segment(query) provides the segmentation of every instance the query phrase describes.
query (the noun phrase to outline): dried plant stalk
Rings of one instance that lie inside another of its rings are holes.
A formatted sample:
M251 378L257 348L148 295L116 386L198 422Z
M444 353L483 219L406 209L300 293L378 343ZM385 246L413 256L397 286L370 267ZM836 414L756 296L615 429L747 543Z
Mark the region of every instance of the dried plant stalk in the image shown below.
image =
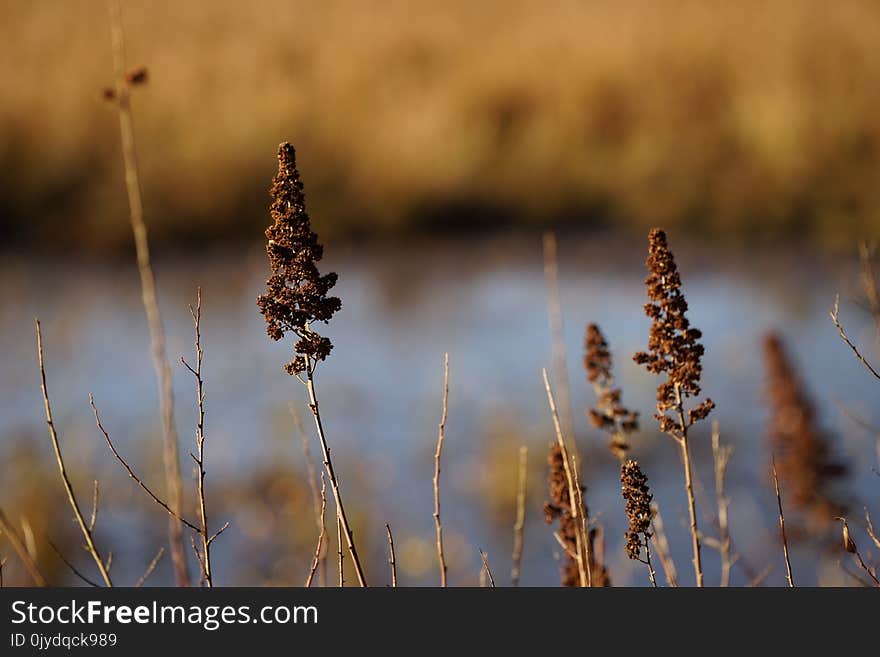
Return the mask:
M325 521L326 501L326 480L322 471L321 476L320 503L321 505L319 513L319 534L316 549L311 567L304 587L309 588L312 584L315 574L319 567L324 546L326 529Z
M547 291L548 312L551 336L551 371L565 434L574 436L574 422L569 383L564 335L563 320L559 283L558 248L555 232L548 231L543 234L543 252L545 283Z
M397 572L396 567L394 543L390 525L386 523L385 525L388 539L389 549L389 563L391 575L391 587L397 587Z
M317 531L321 534L325 534L326 486L322 472L321 474L322 486L318 487L318 476L309 442L309 437L305 430L301 417L294 403L289 401L288 407L301 440L302 450L307 472L307 477L313 501L313 509ZM319 562L317 566L318 582L321 587L326 586L326 568L327 546L328 541L324 540L321 544L321 550L319 554Z
M656 503L652 505L652 516L651 529L654 536L654 540L655 550L664 572L669 587L678 587L677 572L674 561L672 557L659 507Z
M733 561L728 517L729 501L726 496L724 484L727 469L733 450L731 446L720 444L719 422L714 421L712 425L712 445L715 481L715 488L718 510L718 517L719 539L718 544L721 561L721 570L720 587L728 587L730 583L730 578Z
M495 588L495 582L489 564L487 555L486 555L481 548L480 553L481 557L485 574L488 579L489 587L491 588Z
M147 567L145 571L138 580L135 585L136 589L142 587L155 570L158 564L164 555L165 551L165 547L160 547L155 556Z
M880 581L875 571L866 564L855 542L849 529L847 521L845 517L836 517L834 518L842 523L842 533L844 550L853 555L861 569L868 574L875 586L880 587Z
M776 467L775 458L771 458L771 463L778 509L779 522L783 547L783 551L786 568L786 577L789 587L793 588L794 586L786 533L783 506L778 476Z
M525 514L527 487L528 446L522 445L519 450L517 489L516 502L516 517L514 525L514 538L512 558L511 579L512 586L517 587L520 579L524 537Z
M689 444L689 430L697 422L706 418L715 405L710 398L687 410L685 405L686 399L700 395L701 361L705 348L699 343L702 333L691 326L686 316L688 305L681 288L681 278L673 255L668 246L665 232L656 228L651 230L649 238L649 255L646 263L650 274L645 280L649 301L645 306L645 313L652 320L647 351L635 353L634 360L653 374L666 374L666 379L658 386L656 418L662 431L672 437L678 444L683 465L692 539L693 563L697 587L703 586L700 534L697 521L693 468Z
M555 401L546 369L542 373L546 392L556 435L556 443L551 448L550 456L551 464L551 497L553 502L545 505L545 515L548 523L559 517L560 527L565 529L566 538L572 535L574 542L574 562L578 579L565 575L562 582L567 585L578 585L585 587L589 585L584 548L585 539L583 525L580 521L575 479L572 472L571 460L564 439ZM561 462L561 469L555 464Z
M449 358L447 352L444 357L444 381L441 418L438 428L438 436L434 458L434 476L433 480L434 500L434 518L436 534L436 541L440 573L440 587L447 587L447 568L444 551L443 538L443 528L440 516L440 462L445 434L445 427L447 419L449 382Z
M155 278L151 262L147 229L144 219L144 210L140 183L129 86L141 81L126 75L124 31L119 0L109 0L115 81L115 101L118 111L126 188L129 202L130 218L134 238L144 306L150 332L153 360L158 382L163 432L165 475L169 505L173 512L169 520L169 541L177 585L188 586L190 581L186 559L182 525L175 517L182 511L183 486L180 469L178 437L174 420L172 374L166 351L165 336L157 298Z
M23 542L9 521L2 509L0 509L0 533L6 536L8 541L28 572L35 585L39 587L44 587L48 586L47 582L35 561L30 555Z
M93 539L93 534L81 511L65 467L52 415L51 406L48 394L43 354L43 346L40 322L35 320L39 367L43 400L49 434L59 470L59 474L67 496L68 501L73 512L85 541L87 550L92 557L106 586L111 587L113 586L107 567L102 559Z

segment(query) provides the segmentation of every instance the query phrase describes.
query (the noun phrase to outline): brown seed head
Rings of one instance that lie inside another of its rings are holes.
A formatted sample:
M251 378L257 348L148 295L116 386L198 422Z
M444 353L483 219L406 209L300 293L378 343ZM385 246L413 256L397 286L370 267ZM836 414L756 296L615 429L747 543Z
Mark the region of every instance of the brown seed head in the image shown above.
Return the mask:
M626 550L629 559L640 560L642 547L647 545L647 541L651 536L650 527L653 514L651 508L652 497L647 482L647 478L643 473L637 461L629 459L621 466L621 476L622 494L625 501L626 514L629 521L629 528L626 534Z
M649 274L645 281L649 302L644 307L646 315L652 320L649 336L647 351L635 353L634 359L637 363L645 365L648 371L655 374L666 374L667 378L657 389L657 419L663 432L680 432L687 428L678 426L678 419L667 416L668 411L678 409L680 395L682 399L698 396L701 392L700 383L704 347L700 344L701 332L691 326L686 316L688 305L681 289L681 279L672 253L668 247L666 235L661 229L653 228L649 235L649 255L646 262ZM687 412L687 426L705 418L715 406L713 401L706 399Z
M296 165L294 147L288 143L281 143L278 152L278 171L270 191L272 199L270 214L274 222L265 232L268 241L267 250L272 274L267 283L267 292L258 297L257 303L267 322L267 333L274 340L281 340L288 331L299 337L294 347L296 355L285 367L291 375L307 371L309 361L313 370L316 362L326 359L332 348L331 341L312 330L311 324L317 321L328 322L341 307L341 299L327 295L337 281L337 273L321 275L316 267L323 255L323 247L318 241L318 237L311 229L309 216L306 211L303 187Z

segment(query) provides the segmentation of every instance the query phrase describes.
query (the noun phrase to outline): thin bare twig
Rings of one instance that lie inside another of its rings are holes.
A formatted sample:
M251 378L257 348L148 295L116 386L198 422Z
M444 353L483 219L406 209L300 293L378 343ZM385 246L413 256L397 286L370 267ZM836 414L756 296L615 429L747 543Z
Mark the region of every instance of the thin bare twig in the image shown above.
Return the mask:
M321 476L320 503L321 507L319 513L319 522L320 526L318 540L313 560L305 585L306 589L310 587L320 563L325 540L326 527L325 522L326 500L326 480L322 471Z
M669 587L678 587L676 567L672 558L660 510L658 505L654 504L652 507L653 514L652 519L652 532L654 536L654 542L655 550L664 572Z
M392 587L397 587L397 576L395 556L394 543L390 525L386 523L385 525L389 544L389 562L391 574Z
M782 539L786 570L786 576L789 587L794 587L792 572L785 528L785 524L782 500L776 466L775 463L775 458L771 458L771 462L774 481L774 486L778 505L779 521Z
M50 547L60 559L68 568L73 574L85 583L92 587L99 587L99 585L84 575L69 561L58 547L50 540L48 543Z
M144 573L135 584L135 588L139 588L143 586L147 578L152 574L163 556L165 551L165 547L160 547L156 555L150 563Z
M201 531L198 526L179 515L167 504L156 495L138 476L133 470L126 460L119 454L108 433L103 426L92 395L90 393L89 398L89 402L94 414L97 427L104 437L106 443L117 460L121 464L128 474L154 502L162 508L171 516L178 520L187 527L197 533Z
M325 485L322 472L322 486L318 487L318 475L310 445L310 438L305 429L303 422L294 402L290 401L288 407L301 440L302 449L307 472L307 477L312 497L315 523L319 534L325 530L325 523L324 512L326 508L326 493L322 494L321 490ZM322 545L317 572L320 587L326 586L326 569L327 541L325 540Z
M867 508L865 508L865 512L866 528L868 534L875 546L880 550L880 539L875 532L869 512Z
M564 438L555 401L546 369L542 369L542 374L557 440L561 452L568 488L572 519L576 521L576 560L581 587L589 586L584 556L584 547L585 537L583 536L582 525L580 521L579 496L577 495L575 479L572 472L571 459Z
M519 449L518 476L516 502L516 517L514 525L514 537L511 574L511 582L514 587L519 585L524 540L525 512L526 507L528 451L527 446L523 445Z
M311 409L322 450L324 467L328 477L334 498L339 525L338 529L344 533L347 545L360 587L366 587L367 583L354 542L353 534L344 509L339 485L330 455L330 449L325 436L314 384L314 369L311 357L306 355L306 386L308 391Z
M178 438L174 422L172 375L166 352L165 337L157 297L155 278L151 263L147 228L144 219L144 210L139 175L129 85L126 79L125 40L121 9L119 0L109 0L109 8L115 80L115 101L118 111L125 180L142 292L142 299L149 327L152 355L158 382L164 442L163 447L167 492L172 512L169 519L169 535L171 551L178 585L188 586L190 582L187 565L181 524L178 520L182 509L183 488L180 470Z
M106 586L112 586L112 581L93 539L92 531L82 514L71 483L69 479L61 452L57 433L52 416L51 406L48 394L44 364L41 328L39 320L35 320L39 366L41 381L41 387L48 430L59 470L59 474L69 502L86 543L86 547L96 564Z
M36 586L45 588L48 584L36 563L29 553L23 542L5 515L2 509L0 509L0 533L4 534L28 572Z
M97 479L94 482L93 492L92 509L88 526L90 530L94 530L98 514L99 494L99 483Z
M843 538L845 551L853 554L858 564L868 575L874 583L874 585L880 587L880 580L875 572L865 563L849 530L846 518L842 517L835 517L835 520L841 521L843 526Z
M441 418L438 428L438 436L434 458L434 476L433 480L434 500L434 518L436 533L436 540L440 572L441 587L447 587L447 567L445 559L443 543L443 529L440 517L440 462L447 418L449 382L449 356L446 352L444 359L444 381Z
M337 546L338 568L338 585L340 588L344 587L345 582L344 577L344 558L342 546L342 535L343 531L342 526L342 522L339 516L339 513L337 509Z
M715 487L718 510L719 544L719 552L721 559L721 570L720 587L728 587L730 583L730 576L733 563L728 517L729 501L725 495L724 482L727 469L733 450L731 446L727 445L721 446L719 426L718 421L713 421L712 428L712 445L715 479Z
M835 302L833 308L829 314L841 338L847 346L849 346L857 358L874 377L880 379L880 375L862 354L855 344L848 337L843 326L840 321L839 316L839 293L835 297Z
M481 548L479 551L481 556L482 561L485 573L488 579L489 585L491 588L495 588L495 582L489 564L487 555L486 555Z
M554 386L559 402L565 435L574 436L574 427L573 410L571 401L564 334L562 310L560 296L557 240L554 232L548 231L543 234L543 248L544 270L551 338L551 368Z
M203 568L203 581L207 587L213 587L213 575L211 557L211 546L212 540L209 535L209 530L204 482L205 478L204 455L205 431L204 383L202 373L203 350L201 344L200 322L201 318L201 287L197 287L197 302L195 310L190 304L189 308L193 322L195 338L194 342L196 361L195 367L191 366L182 356L180 360L193 376L196 382L198 416L196 430L196 438L197 454L190 454L196 465L197 471L197 491L199 506L200 529L199 533L202 544L202 555L200 561Z

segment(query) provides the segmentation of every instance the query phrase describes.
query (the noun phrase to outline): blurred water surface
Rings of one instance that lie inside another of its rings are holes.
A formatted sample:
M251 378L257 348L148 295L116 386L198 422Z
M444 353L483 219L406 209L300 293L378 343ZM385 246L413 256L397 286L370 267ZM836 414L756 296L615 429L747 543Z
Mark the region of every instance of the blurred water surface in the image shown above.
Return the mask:
M442 493L452 584L477 584L480 548L487 550L497 581L505 582L510 568L517 447L528 444L530 465L523 585L556 584L555 542L542 517L546 450L552 431L540 370L550 365L550 343L540 238L512 237L463 242L425 240L381 248L351 245L328 248L324 269L339 271L343 309L326 329L336 348L316 376L325 425L373 583L386 583L384 522L395 530L402 584L436 582L432 511L432 461L440 410L443 353L450 353L450 402L444 458ZM61 486L50 476L29 499L21 492L52 464L38 389L33 318L42 319L50 392L62 441L82 499L89 501L92 478L99 478L105 491L98 536L117 553L116 577L133 582L162 540L165 521L112 461L94 426L86 396L93 392L105 425L125 452L161 490L157 394L134 264L4 255L0 270L0 499L18 515L55 515L63 525L42 530L71 536ZM857 426L841 408L880 425L876 401L880 389L839 340L827 314L838 289L850 336L874 355L873 322L858 304L857 264L776 251L724 253L681 244L672 234L694 323L706 336L704 391L717 402L723 440L736 447L729 473L733 539L743 565L734 568L734 583L742 585L771 565L766 583L781 585L784 571L776 538L775 499L766 477L764 378L760 338L769 329L781 330L819 408L821 422L836 437L835 452L852 467L847 486L856 519L865 503L879 515L875 437ZM300 442L287 407L292 399L309 421L302 386L281 369L291 345L270 342L255 304L267 267L261 247L245 251L169 256L155 262L171 360L192 353L192 329L187 308L202 285L208 481L216 522L229 519L232 527L216 544L218 583L302 583L316 537ZM596 320L608 336L625 402L642 411L642 429L633 442L661 505L682 581L691 580L685 503L676 451L651 420L656 379L634 365L630 355L646 343L648 323L642 312L645 244L599 239L560 239L560 281L574 421L586 468L587 503L605 530L607 558L615 584L646 584L643 567L626 562L621 543L625 527L616 463L604 448L604 437L588 426L583 409L594 401L580 365L584 324ZM838 555L825 555L814 545L794 549L795 572L802 583L850 583L837 566ZM190 375L179 365L174 368L177 418L184 460L192 442L195 391ZM698 501L706 515L704 530L711 535L714 498L707 426L694 439L699 471ZM717 555L706 549L708 582L717 582ZM163 563L151 583L171 583L170 565Z

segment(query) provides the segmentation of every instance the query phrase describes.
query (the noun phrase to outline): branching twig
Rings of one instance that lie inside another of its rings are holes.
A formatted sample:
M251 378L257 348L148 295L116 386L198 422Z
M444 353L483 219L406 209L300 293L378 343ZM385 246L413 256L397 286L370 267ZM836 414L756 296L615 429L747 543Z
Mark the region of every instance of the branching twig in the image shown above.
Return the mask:
M389 546L389 562L391 574L392 587L397 587L397 576L395 556L394 543L390 525L386 523L386 528Z
M853 352L858 359L873 376L880 379L880 375L865 358L855 344L848 337L839 319L839 293L835 297L834 307L829 314L843 341Z
M782 539L786 570L786 576L789 587L794 587L791 565L789 555L782 500L775 462L775 458L771 458L771 462L776 496L778 505L779 521Z
M203 579L207 587L213 587L213 575L210 550L213 539L209 535L209 528L206 507L204 480L205 480L204 453L205 431L204 385L202 373L203 350L201 344L200 324L201 314L201 287L197 291L197 304L195 309L189 305L194 327L196 364L194 368L181 356L181 362L195 378L196 384L198 416L196 430L196 438L197 454L190 454L197 466L197 491L199 504L200 534L202 545L202 553L200 561L203 568Z
M178 585L189 586L189 581L181 523L177 520L181 514L183 489L180 471L178 438L174 422L172 375L166 352L165 337L157 298L155 278L151 263L147 229L144 219L144 210L140 184L129 87L126 75L124 30L119 0L109 0L109 5L115 81L115 101L118 111L126 188L129 202L130 220L134 238L144 306L150 332L152 354L158 382L164 441L163 451L167 489L170 505L169 533L171 552Z
M105 441L118 462L121 464L128 474L154 502L162 508L172 517L178 520L187 527L197 533L201 531L199 527L178 514L167 504L158 497L135 473L132 468L117 450L108 433L103 426L92 395L90 393L89 398L89 402L93 411L97 427L105 438Z
M870 515L867 508L865 508L866 529L869 536L876 547L880 551L880 539L875 532Z
M306 386L309 394L310 406L315 422L319 440L321 444L325 468L334 498L338 520L338 528L340 532L344 533L347 545L358 580L361 587L367 587L366 580L354 542L353 533L348 522L342 501L339 485L330 456L330 449L326 440L314 385L314 369L310 355L306 357Z
M528 450L527 446L523 445L519 449L518 476L516 503L516 517L514 525L514 537L511 574L511 582L514 587L518 586L520 576L524 539L525 514L527 487L527 466Z
M316 548L313 560L305 585L306 589L310 587L320 563L324 545L326 529L325 522L326 500L326 480L322 471L321 476L320 503L319 520L320 529Z
M853 554L858 564L868 575L874 583L874 585L880 587L880 580L875 572L865 563L849 530L846 518L842 517L835 517L835 520L841 521L843 526L843 539L845 551Z
M150 563L144 573L139 579L135 585L136 589L142 587L146 580L152 574L163 556L165 551L165 547L160 547L156 555Z
M4 534L12 547L27 570L36 586L45 588L48 584L36 563L27 550L23 542L6 517L2 509L0 509L0 533Z
M654 542L655 550L664 572L669 587L678 587L676 568L670 552L669 544L666 536L663 522L658 505L654 504L652 507L652 532L654 536Z
M56 429L54 423L47 388L43 354L42 334L39 320L35 320L39 366L41 381L41 386L47 425L61 479L69 502L86 543L86 548L95 562L106 586L112 586L111 578L94 542L92 532L82 514L74 492L73 487L67 474L59 443Z
M440 462L447 418L449 382L449 357L447 352L444 358L444 382L442 402L442 413L438 431L438 436L434 460L434 476L433 480L434 500L434 517L436 533L436 540L441 580L441 587L447 587L447 567L445 559L443 543L443 529L440 517L440 495L439 491L440 477Z

